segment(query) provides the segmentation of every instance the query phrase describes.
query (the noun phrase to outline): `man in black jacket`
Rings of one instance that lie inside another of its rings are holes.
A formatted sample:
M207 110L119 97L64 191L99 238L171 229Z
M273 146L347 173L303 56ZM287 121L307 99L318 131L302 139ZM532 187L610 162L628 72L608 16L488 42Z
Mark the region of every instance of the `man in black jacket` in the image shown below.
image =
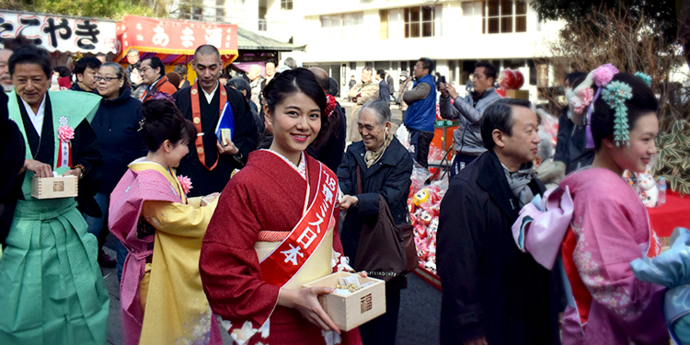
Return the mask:
M387 103L390 103L390 88L388 84L385 79L385 71L381 69L380 69L376 71L376 74L375 78L379 83L379 95L378 99Z
M554 159L554 161L559 161L564 163L566 168L565 175L569 174L574 171L587 166L591 165L594 158L594 149L586 149L586 141L585 128L574 123L570 117L569 107L567 105L560 113L558 120L559 124L557 138L557 144ZM582 72L573 72L566 76L565 83L565 92L572 88L577 87L584 79L587 75Z
M72 72L78 80L71 85L70 90L88 92L92 93L96 88L97 84L94 77L95 77L101 65L100 61L94 57L84 57L77 61Z
M538 121L528 101L504 99L496 102L485 110L481 126L481 134L487 151L471 163L452 180L440 207L440 221L437 236L437 266L443 289L441 320L441 344L485 345L490 344L558 344L557 314L549 311L549 286L550 272L535 262L529 254L520 252L513 240L511 227L517 218L521 207L530 202L534 195L544 193L544 185L535 177L531 164L535 157L540 140L537 131Z
M218 82L218 78L222 68L219 52L213 45L201 45L194 53L193 67L197 75L197 80L191 87L182 89L173 95L176 105L184 116L195 124L198 133L195 141L189 143L189 154L179 163L178 174L187 176L192 180L193 186L188 197L201 196L222 191L229 180L233 169L242 167L248 155L256 146L258 134L255 121L250 109L242 94L238 91ZM232 132L232 139L220 144L214 131L227 101L234 117L234 128Z

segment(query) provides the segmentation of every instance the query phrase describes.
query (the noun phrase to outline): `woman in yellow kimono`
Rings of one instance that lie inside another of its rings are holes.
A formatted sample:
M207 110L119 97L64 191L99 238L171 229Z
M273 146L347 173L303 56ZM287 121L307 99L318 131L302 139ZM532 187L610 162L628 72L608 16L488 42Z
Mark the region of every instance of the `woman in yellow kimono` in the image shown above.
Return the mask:
M111 195L109 222L112 232L127 248L129 253L125 262L120 289L124 338L125 344L222 344L220 333L202 288L198 265L202 241L206 228L216 206L216 195L187 199L185 195L191 187L189 179L175 176L175 169L188 151L187 143L197 135L193 124L184 118L172 102L165 100L151 100L144 105L141 130L149 152L147 156L134 161Z

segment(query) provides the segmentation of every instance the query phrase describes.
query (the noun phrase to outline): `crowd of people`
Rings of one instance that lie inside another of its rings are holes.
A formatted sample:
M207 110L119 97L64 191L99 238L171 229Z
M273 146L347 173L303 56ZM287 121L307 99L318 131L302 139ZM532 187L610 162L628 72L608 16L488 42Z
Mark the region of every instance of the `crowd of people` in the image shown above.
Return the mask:
M567 105L559 115L560 129L555 150L540 132L539 112L527 101L501 98L495 90L496 67L486 61L475 64L472 92L463 99L451 85L434 81L434 61L421 57L410 74L402 73L397 96L385 71L364 67L360 82L354 81L347 95L355 104L347 110L337 102L338 87L324 70L267 60L264 75L256 64L244 78L226 76L220 54L213 45L198 46L191 64L197 79L189 83L184 65L168 72L158 57L141 59L136 49L127 53L128 67L105 61L105 56L82 57L70 72L52 66L47 52L23 39L6 40L0 55L0 76L8 72L12 83L0 96L0 139L4 164L0 205L0 344L105 344L110 301L99 266L118 268L122 333L125 344L222 344L222 331L239 344L396 344L401 290L407 287L407 271L364 270L363 257L375 257L392 243L364 243L363 228L376 228L385 214L399 231L409 222L408 198L414 165L427 168L438 102L442 118L458 120L449 188L441 203L437 242L437 270L443 286L440 322L440 344L669 344L669 337L662 309L663 287L637 279L630 268L632 260L659 255L660 246L649 224L646 209L621 177L624 170L642 173L654 153L659 127L656 112L659 105L643 75L623 73L610 65L566 76ZM317 297L334 291L332 286L302 287L306 283L340 270L385 280L386 313L348 332L339 330ZM33 179L76 175L80 189L77 198L38 199L31 194ZM391 101L401 103L409 148L397 139L392 126ZM118 239L117 258L111 258L101 250L110 232ZM230 112L233 129L229 137L216 135L219 121ZM74 75L69 89L56 80Z

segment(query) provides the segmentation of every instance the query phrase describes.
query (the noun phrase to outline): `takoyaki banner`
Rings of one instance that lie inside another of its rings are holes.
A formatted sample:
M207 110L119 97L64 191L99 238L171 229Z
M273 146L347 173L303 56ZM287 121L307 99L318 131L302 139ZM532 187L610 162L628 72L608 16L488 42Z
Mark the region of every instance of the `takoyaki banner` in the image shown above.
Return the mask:
M117 53L118 49L116 41L116 22L90 18L79 18L59 15L30 13L0 10L0 43L4 43L6 39L22 35L26 37L34 44L43 47L51 52L64 52L101 53Z

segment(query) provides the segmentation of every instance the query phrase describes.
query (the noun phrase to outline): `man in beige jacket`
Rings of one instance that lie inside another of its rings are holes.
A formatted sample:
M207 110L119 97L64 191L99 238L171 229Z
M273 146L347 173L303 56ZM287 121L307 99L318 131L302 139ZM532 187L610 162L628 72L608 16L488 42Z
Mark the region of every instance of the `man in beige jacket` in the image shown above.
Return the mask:
M349 99L355 99L355 104L347 115L347 128L346 143L361 141L362 139L358 131L357 120L359 111L364 104L369 101L378 99L379 95L379 87L377 83L372 82L373 70L371 67L367 66L362 70L361 82L352 87L348 93Z

